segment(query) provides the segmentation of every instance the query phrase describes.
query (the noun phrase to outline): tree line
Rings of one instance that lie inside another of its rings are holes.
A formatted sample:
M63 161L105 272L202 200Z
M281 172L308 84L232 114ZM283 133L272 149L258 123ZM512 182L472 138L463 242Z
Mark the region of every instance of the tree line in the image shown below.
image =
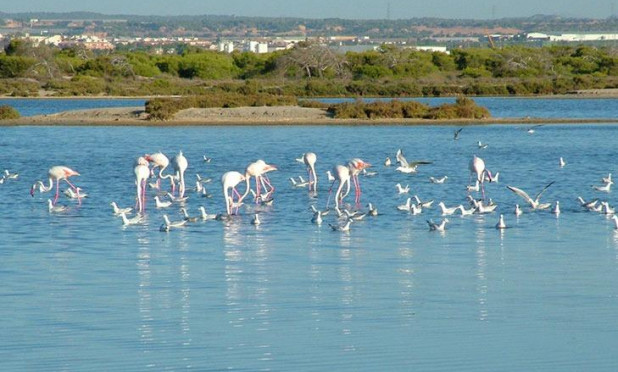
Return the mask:
M322 96L391 96L498 95L561 94L580 89L618 88L618 50L608 47L580 46L553 46L539 47L511 46L497 49L479 48L453 49L450 53L419 51L384 45L374 50L341 54L321 44L304 42L288 50L262 54L246 52L223 53L183 46L176 54L160 54L132 51L120 51L98 54L80 47L61 49L43 45L35 46L19 39L13 39L0 56L0 94L19 96L36 96L41 88L58 95L115 95L126 96L149 95L193 95L213 91L289 95L313 97Z

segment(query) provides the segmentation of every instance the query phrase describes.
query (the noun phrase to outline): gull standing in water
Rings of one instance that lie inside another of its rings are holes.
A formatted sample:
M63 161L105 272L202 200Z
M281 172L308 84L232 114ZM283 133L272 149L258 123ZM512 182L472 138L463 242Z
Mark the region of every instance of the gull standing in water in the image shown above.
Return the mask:
M180 228L185 226L187 222L187 220L173 221L173 222L169 220L168 216L164 214L163 217L164 223L160 226L160 231L167 232L174 228Z
M50 198L49 200L48 198L48 211L51 213L55 213L64 212L68 210L68 208L67 206L59 205L55 205Z
M132 218L128 218L125 212L123 212L119 214L123 222L124 227L125 226L137 224L142 222L144 218L142 214L137 214L133 217Z
M553 181L548 184L536 195L535 199L532 199L527 193L520 189L512 186L506 186L507 188L521 197L527 202L529 203L533 210L541 210L549 208L551 205L551 203L540 203L540 198L542 195L555 181Z
M556 215L557 216L559 216L561 212L560 208L559 201L556 201L555 204L554 209L553 207L552 213Z
M514 215L518 217L523 213L519 205L520 204L516 204L515 206Z
M119 208L115 201L113 201L109 204L112 206L114 214L116 215L120 215L122 213L129 213L134 209L129 207L127 208Z
M390 157L386 157L385 161L384 162L384 166L388 167L391 166L392 163Z
M559 160L559 167L562 168L566 165L566 163L564 159L562 158L564 157L560 157Z

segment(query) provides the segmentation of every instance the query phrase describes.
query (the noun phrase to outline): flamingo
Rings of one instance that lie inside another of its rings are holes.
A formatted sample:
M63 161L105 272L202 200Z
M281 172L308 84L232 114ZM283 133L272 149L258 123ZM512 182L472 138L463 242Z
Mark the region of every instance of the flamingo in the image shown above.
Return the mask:
M169 164L169 160L167 156L160 152L156 152L158 153L144 155L144 158L149 162L153 164L152 172L154 172L155 168L159 168L158 172L157 177L156 187L159 188L161 180L166 179L170 179L171 186L172 188L172 192L175 192L175 184L173 181L173 175L171 174L163 175L163 171L167 168Z
M335 182L339 180L339 184L335 196L335 207L339 210L339 204L343 199L349 193L350 187L350 169L347 167L342 165L338 165L333 168L333 173L335 174L334 179L329 190L329 197L327 201L327 209L330 201L330 194ZM344 195L341 195L341 192L345 184L347 185L347 189Z
M318 181L317 176L315 169L315 163L317 159L317 155L312 152L308 152L303 155L303 163L307 166L307 170L309 175L309 191L313 191L314 195L317 195L317 185Z
M184 174L188 166L188 162L184 155L183 155L182 151L178 151L180 152L173 158L172 163L175 173L179 180L179 196L184 198L185 188Z
M349 169L351 177L354 183L355 189L355 201L358 205L360 201L361 191L360 183L358 178L358 174L365 169L372 166L371 164L364 161L358 158L353 158L348 164Z
M134 172L136 179L135 183L136 183L136 210L140 213L144 212L145 207L146 185L147 180L150 174L150 171L148 167L148 161L143 157L139 157L134 168Z
M250 181L251 177L255 177L256 187L256 203L262 200L261 197L261 186L263 186L266 191L266 196L271 196L275 189L270 183L265 175L265 173L272 171L277 170L276 166L268 164L263 160L257 160L246 167L245 174L246 190L242 198L243 199L247 196L251 189L250 185Z
M39 192L47 192L53 189L54 180L56 184L56 192L55 197L53 201L53 205L55 205L58 199L59 195L59 183L62 179L77 193L78 201L81 205L81 198L79 195L79 190L67 179L73 176L79 176L80 174L68 167L64 166L52 166L48 171L49 181L47 186L44 185L42 181L38 181L33 184L30 191L32 197L38 185Z
M480 184L483 199L485 199L484 184L485 175L487 174L490 179L492 178L491 172L487 169L486 169L484 160L474 155L472 159L469 164L470 178L474 174L476 175L476 179Z
M221 179L222 189L223 187L223 193L226 204L226 210L228 215L232 215L232 207L235 205L239 205L244 197L240 195L236 189L236 186L241 182L245 181L246 176L236 171L230 171L225 173L224 173ZM233 199L234 196L238 196L238 200L235 204ZM230 188L232 191L232 196L229 195Z

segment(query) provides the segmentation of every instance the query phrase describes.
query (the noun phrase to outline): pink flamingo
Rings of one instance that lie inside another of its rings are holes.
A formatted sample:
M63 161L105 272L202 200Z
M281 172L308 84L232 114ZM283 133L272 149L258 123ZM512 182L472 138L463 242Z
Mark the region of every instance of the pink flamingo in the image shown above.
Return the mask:
M143 157L139 157L136 162L134 169L136 180L136 192L137 196L136 201L136 210L141 213L144 212L145 208L146 182L150 175L150 171L148 167L148 161Z
M348 164L350 171L351 176L355 186L355 203L358 204L360 203L361 190L360 183L358 178L358 174L363 170L367 168L371 167L371 164L364 161L358 158L353 158Z
M55 180L56 186L56 190L55 197L53 201L53 205L55 205L59 196L59 182L63 180L76 192L78 199L79 204L81 204L81 198L79 194L79 190L68 180L69 177L81 175L76 171L72 170L72 169L65 166L53 166L48 170L49 182L47 186L44 185L42 181L38 181L33 184L30 191L31 196L34 196L35 189L38 187L40 192L47 192L51 190Z
M317 185L318 181L317 176L315 169L315 163L317 159L317 155L312 152L308 152L303 155L303 163L307 166L307 170L309 175L309 191L313 191L314 195L317 195Z
M175 173L179 180L179 197L184 197L185 187L184 174L188 166L188 162L181 150L173 159L173 166Z
M229 215L233 214L233 206L236 205L236 211L234 214L238 212L238 207L244 197L240 195L236 188L237 185L245 180L245 176L239 172L234 171L230 171L223 174L221 181L223 190L223 194L225 201L227 214ZM233 197L238 196L238 200L235 204ZM232 191L232 196L230 196L229 192L230 188Z
M176 192L175 191L175 183L173 179L174 176L171 174L163 175L163 171L167 168L169 164L169 160L167 156L160 152L152 154L146 154L144 157L147 161L153 164L152 171L153 173L157 167L159 170L157 177L157 182L156 184L159 188L161 180L166 179L170 179L172 189L172 193Z
M256 204L262 200L261 195L261 187L263 187L266 192L265 195L267 197L273 194L275 189L272 185L265 174L268 172L273 171L278 169L276 166L265 163L265 161L261 160L257 160L256 162L250 163L247 167L245 171L245 181L247 187L245 193L242 198L246 197L250 190L250 178L253 177L255 178L256 186Z
M330 201L330 196L335 182L338 181L339 183L337 190L335 194L335 205L336 209L339 209L339 204L343 199L349 193L350 189L350 168L342 165L338 165L333 168L334 179L329 190L329 197L327 203L327 209ZM343 188L347 183L347 189L344 195L341 194Z

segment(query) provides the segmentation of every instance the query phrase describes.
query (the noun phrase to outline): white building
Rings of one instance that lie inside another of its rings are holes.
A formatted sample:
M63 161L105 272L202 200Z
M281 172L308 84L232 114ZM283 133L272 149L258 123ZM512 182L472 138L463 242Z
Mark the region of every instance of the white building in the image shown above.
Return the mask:
M250 41L249 44L249 51L251 52L260 54L269 52L268 51L268 47L267 43L262 43L255 41Z
M231 53L234 51L234 43L231 41L226 41L224 42L220 42L218 45L218 49L220 52Z

